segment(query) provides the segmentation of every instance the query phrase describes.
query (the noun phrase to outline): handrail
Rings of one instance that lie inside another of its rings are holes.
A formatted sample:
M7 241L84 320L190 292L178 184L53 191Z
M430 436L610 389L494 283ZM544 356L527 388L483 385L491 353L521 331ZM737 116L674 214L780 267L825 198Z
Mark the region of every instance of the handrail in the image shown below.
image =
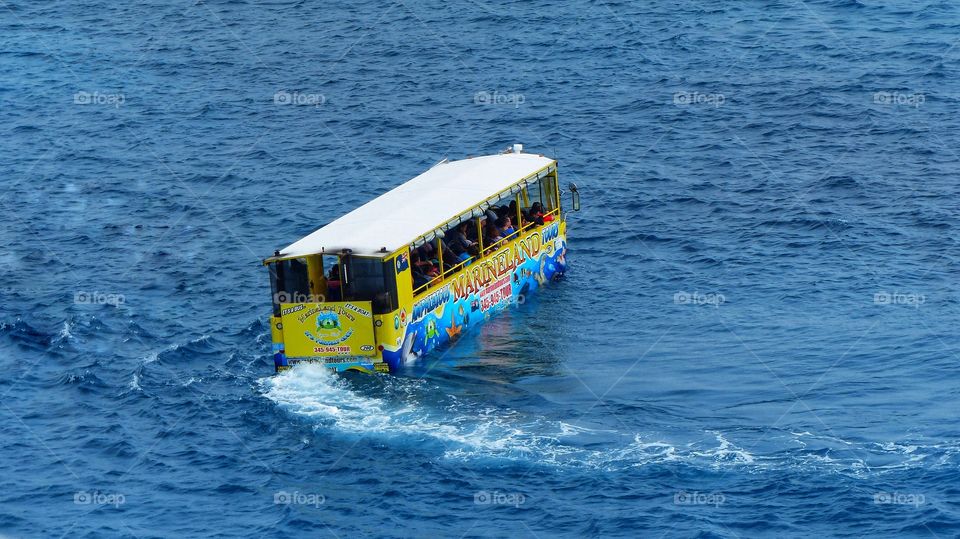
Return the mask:
M442 274L435 277L420 287L414 288L413 293L414 297L434 287L440 287L450 280L450 278L472 262L483 259L489 254L495 251L495 247L504 241L511 240L511 238L504 238L489 247L478 257L472 257L450 268ZM529 230L530 228L547 225L539 225L535 222L530 222L527 227L515 231L514 236L519 236L523 230ZM559 215L561 209L557 208L542 215Z
M423 285L413 290L413 295L415 296L422 291L432 286L443 284L448 279L446 278L458 272L461 267L466 267L467 263L472 263L475 257L471 257L470 259L463 261L456 265L448 269L440 275L435 277ZM434 283L438 278L441 279L439 283Z

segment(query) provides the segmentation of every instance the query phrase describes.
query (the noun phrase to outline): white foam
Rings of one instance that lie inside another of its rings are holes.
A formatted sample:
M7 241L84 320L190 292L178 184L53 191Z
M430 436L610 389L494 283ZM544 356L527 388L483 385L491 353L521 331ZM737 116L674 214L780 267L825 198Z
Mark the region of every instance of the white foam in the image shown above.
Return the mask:
M295 414L316 420L320 426L351 434L410 437L435 440L443 446L447 457L528 457L539 450L559 443L556 438L567 434L589 430L555 422L554 432L544 435L536 432L543 422L535 419L526 422L515 412L487 408L472 410L452 399L453 404L445 409L432 413L409 402L389 402L384 399L360 395L349 388L345 381L317 365L301 365L282 374L261 380L261 386L266 397ZM402 393L411 388L400 388ZM409 381L417 386L421 382Z
M69 340L73 338L71 331L72 326L68 320L64 320L63 324L58 334L53 341L58 342L63 342Z
M133 391L143 391L140 385L141 377L139 371L135 371L132 375L131 381L128 385L128 388Z
M174 343L165 347L162 349L148 354L140 358L140 365L144 365L158 361L161 354L168 352L173 352L191 344L195 344L203 342L209 339L211 335L205 334L197 338L182 344L178 343Z
M315 421L319 427L354 435L372 435L434 440L442 444L444 458L462 460L497 458L531 460L540 464L610 469L654 463L691 459L719 465L753 463L753 456L730 443L720 433L715 433L719 445L682 452L672 444L657 440L647 441L636 435L631 443L625 446L609 441L611 430L597 430L561 421L551 421L538 417L528 417L515 411L490 407L474 408L451 397L449 406L435 411L426 410L414 404L416 390L424 383L408 379L395 379L404 398L399 402L359 394L349 388L347 382L318 365L301 365L296 368L259 381L264 395L292 413ZM598 436L600 449L595 449L563 442L563 437L581 437Z
M733 445L719 432L713 432L720 445L714 452L715 459L724 460L730 459L748 464L754 463L754 456L747 451Z
M357 395L345 386L344 382L319 365L301 365L282 374L260 380L267 397L296 414L317 420L324 424L330 424L343 431L357 433L379 433L384 434L417 432L417 417L408 417L411 411L409 407L390 406L385 400ZM429 426L427 430L439 430L442 425ZM402 417L414 423L398 421Z
M428 381L391 377L378 390L385 396L368 396L352 389L347 381L317 365L300 365L284 373L259 380L261 390L266 397L292 413L315 421L317 429L339 432L343 434L435 442L442 447L443 458L458 460L498 459L521 460L541 465L583 467L613 471L638 466L679 463L711 469L734 467L757 471L786 468L827 470L859 477L924 465L923 460L936 455L942 465L956 464L959 447L926 446L916 443L889 442L879 443L855 442L817 433L787 431L762 436L768 452L759 455L731 440L729 434L714 430L691 435L631 434L632 441L624 444L618 431L592 429L562 421L554 421L484 404L479 405L448 396L445 404L429 406L418 404L430 388ZM811 450L807 446L835 448ZM891 455L903 455L891 463Z

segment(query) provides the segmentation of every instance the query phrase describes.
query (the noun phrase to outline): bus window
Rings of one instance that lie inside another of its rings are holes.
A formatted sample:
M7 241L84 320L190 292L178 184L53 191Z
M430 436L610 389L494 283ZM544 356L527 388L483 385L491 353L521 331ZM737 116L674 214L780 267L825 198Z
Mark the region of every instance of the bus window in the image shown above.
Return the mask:
M281 303L291 303L303 301L310 297L311 292L307 264L304 259L288 259L269 264L271 287L273 298L274 314L279 316Z
M537 219L537 215L548 213L544 202L545 196L543 188L540 181L535 181L526 185L521 193L521 204L522 213L526 220L524 224L524 227L539 224L543 224L542 217Z
M393 311L399 308L399 302L397 294L396 269L395 265L393 261L383 262L384 288L383 292L374 298L373 307L374 311L380 313L385 313Z
M330 301L338 301L342 298L341 289L341 281L340 274L341 266L339 257L334 255L322 255L322 264L324 275L326 279L326 299Z
M359 301L372 301L374 314L381 314L390 312L398 308L398 302L396 290L396 277L393 261L386 262L378 258L350 257L345 265L347 278L345 299Z
M539 203L543 205L540 182L531 182L525 186L525 196L521 198L524 200L523 209L528 211L534 203Z
M544 213L548 213L555 209L556 209L557 193L557 187L556 176L551 174L541 179L541 201L544 209Z

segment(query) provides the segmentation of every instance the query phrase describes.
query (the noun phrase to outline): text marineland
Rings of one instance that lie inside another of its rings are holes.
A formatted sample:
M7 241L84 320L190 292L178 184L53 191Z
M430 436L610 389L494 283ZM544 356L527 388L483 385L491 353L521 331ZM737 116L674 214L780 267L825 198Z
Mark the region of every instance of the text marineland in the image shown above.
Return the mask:
M471 295L481 290L492 282L509 273L522 264L526 260L536 258L540 253L544 244L543 238L552 239L556 234L551 231L556 227L550 227L544 231L543 237L536 231L515 243L500 250L487 259L475 264L453 281L454 299L460 299Z
M549 253L554 247L553 240L559 236L559 226L555 223L539 231L534 231L523 238L503 247L487 258L477 262L462 271L452 282L452 286L445 286L418 302L414 305L412 320L416 321L448 301L452 292L455 301L481 291L488 285L513 271L527 260L537 258L544 249Z

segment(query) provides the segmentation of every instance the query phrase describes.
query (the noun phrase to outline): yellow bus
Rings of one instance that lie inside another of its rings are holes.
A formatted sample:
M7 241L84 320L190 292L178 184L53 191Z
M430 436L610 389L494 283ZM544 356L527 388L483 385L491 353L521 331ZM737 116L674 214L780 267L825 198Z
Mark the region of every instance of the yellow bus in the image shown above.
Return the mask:
M441 162L422 174L376 198L265 259L273 295L271 323L275 369L281 372L300 362L316 362L338 371L391 372L443 345L547 282L563 275L566 267L566 215L562 208L556 161L542 155L524 153L518 144L500 154ZM579 210L579 192L571 183L573 210Z

